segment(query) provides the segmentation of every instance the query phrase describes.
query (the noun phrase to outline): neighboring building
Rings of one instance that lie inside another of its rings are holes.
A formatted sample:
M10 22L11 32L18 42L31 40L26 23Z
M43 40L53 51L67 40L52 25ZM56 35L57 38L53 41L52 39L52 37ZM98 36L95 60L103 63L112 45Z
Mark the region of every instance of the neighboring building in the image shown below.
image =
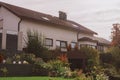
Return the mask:
M107 40L103 38L92 36L89 36L85 37L81 37L79 40L79 44L82 48L82 46L86 46L94 48L101 52L106 52L107 50L110 46L110 42Z
M26 46L25 42L26 38L28 29L29 30L37 31L45 36L45 43L47 48L52 49L59 48L63 51L67 51L67 45L70 44L71 44L72 48L75 47L75 46L78 41L79 45L79 49L81 45L82 46L89 46L100 50L101 51L105 51L109 44L109 41L106 40L102 38L94 37L97 33L77 23L73 21L67 20L67 15L63 12L59 11L59 17L57 17L30 10L12 5L6 3L0 2L0 40L0 47L1 49L12 50L17 49L14 51L22 51L25 46Z

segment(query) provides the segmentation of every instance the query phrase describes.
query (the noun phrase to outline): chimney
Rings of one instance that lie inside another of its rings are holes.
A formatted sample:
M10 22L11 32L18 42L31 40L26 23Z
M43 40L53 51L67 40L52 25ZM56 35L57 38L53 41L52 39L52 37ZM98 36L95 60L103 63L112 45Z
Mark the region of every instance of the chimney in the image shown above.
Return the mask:
M59 19L63 20L67 20L67 16L65 12L59 11Z

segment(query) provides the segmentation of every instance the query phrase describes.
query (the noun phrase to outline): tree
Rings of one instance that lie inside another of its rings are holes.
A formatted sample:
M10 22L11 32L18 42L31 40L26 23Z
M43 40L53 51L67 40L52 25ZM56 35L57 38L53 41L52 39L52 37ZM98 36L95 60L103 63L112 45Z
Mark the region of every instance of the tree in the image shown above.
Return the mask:
M117 71L119 71L120 73L120 68L119 70L120 64L120 24L113 24L112 35L112 48L110 48L109 52L111 53L114 60L113 61L114 63L112 64L116 67Z
M120 24L113 24L112 33L111 31L112 35L112 46L119 46L120 48Z
M36 31L33 32L29 31L27 33L27 38L26 45L27 43L26 52L28 53L32 53L36 55L36 57L42 57L44 53L44 51L48 51L47 50L44 46L44 36L42 34L38 34L38 32Z
M112 64L116 67L117 71L120 71L119 67L120 69L120 51L119 47L112 47L109 49L109 53L111 53L113 58L112 61L113 63Z

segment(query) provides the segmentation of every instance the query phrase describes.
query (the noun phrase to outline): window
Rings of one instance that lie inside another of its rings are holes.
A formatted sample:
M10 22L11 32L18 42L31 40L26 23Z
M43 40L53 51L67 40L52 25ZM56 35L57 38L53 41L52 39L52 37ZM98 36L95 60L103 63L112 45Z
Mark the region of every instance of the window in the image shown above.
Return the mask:
M80 44L80 47L87 47L87 45L85 44Z
M76 42L71 42L71 48L75 48L76 44Z
M45 46L53 46L53 39L47 38L45 40Z
M60 48L60 41L56 41L56 48Z
M64 41L57 40L56 43L56 47L59 48L57 47L62 48L67 48L67 43L68 42Z
M65 41L61 41L60 44L61 48L67 48L67 42Z
M61 51L67 51L67 41L63 41L57 40L56 43L56 48L60 48Z
M105 51L104 50L104 47L102 46L98 46L97 49L101 52Z
M97 47L95 45L83 44L81 44L80 47L89 47L95 49Z

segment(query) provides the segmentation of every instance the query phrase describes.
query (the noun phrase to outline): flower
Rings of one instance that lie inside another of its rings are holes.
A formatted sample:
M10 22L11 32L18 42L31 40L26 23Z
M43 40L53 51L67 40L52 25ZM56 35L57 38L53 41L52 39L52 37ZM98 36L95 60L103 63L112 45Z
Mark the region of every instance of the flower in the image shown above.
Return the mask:
M6 63L6 60L3 60L3 63Z
M28 64L28 62L27 61L23 61L23 64Z
M13 64L16 64L16 61L13 61Z
M19 61L18 64L21 64L21 61Z

